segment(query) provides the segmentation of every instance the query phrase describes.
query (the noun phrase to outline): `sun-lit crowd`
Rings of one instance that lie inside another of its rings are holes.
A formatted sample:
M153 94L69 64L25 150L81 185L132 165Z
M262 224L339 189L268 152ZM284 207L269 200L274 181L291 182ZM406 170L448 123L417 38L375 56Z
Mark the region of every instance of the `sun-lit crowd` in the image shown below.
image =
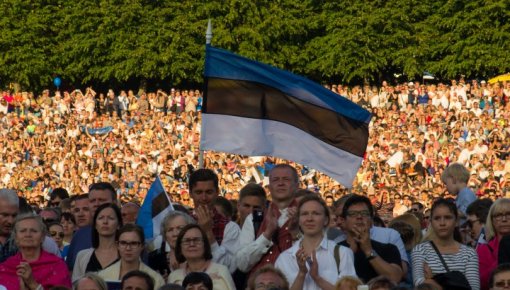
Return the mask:
M414 82L392 85L383 82L380 87L325 85L331 90L370 110L373 114L365 159L351 187L347 188L312 168L273 157L250 157L214 152L200 152L200 121L203 98L199 90L97 92L91 87L81 90L34 93L3 91L0 106L0 206L0 284L10 289L90 289L80 284L94 284L95 289L132 289L137 282L147 289L352 289L365 284L371 289L453 289L453 279L467 289L504 289L510 279L507 236L510 230L510 83L488 83L459 79L447 84ZM154 238L134 223L145 195L158 174L175 207L156 228Z

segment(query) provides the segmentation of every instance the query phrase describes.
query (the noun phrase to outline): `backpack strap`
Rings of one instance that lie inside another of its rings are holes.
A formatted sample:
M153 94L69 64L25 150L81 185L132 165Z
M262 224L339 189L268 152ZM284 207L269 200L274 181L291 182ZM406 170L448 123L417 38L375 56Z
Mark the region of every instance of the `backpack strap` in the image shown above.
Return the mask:
M438 256L446 271L449 272L450 272L450 271L442 255L439 251L437 247L436 246L433 241L430 241L430 243L434 250Z
M340 273L340 269L339 271L340 263L340 255L339 251L340 249L340 245L339 243L335 245L334 250L334 256L336 263L337 267L337 271L339 275Z

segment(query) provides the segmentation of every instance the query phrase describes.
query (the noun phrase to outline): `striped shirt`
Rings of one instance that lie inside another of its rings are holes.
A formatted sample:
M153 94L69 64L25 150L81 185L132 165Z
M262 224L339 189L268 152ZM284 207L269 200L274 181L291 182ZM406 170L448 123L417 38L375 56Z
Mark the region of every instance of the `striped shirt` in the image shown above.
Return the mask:
M454 254L442 254L443 257L450 271L459 271L464 274L473 290L480 290L480 280L478 268L478 256L474 249L473 249L461 244L458 252ZM428 240L427 242L416 245L414 248L411 255L412 263L412 269L414 284L416 286L425 282L424 267L425 262L429 266L433 274L445 273L446 271L440 259Z

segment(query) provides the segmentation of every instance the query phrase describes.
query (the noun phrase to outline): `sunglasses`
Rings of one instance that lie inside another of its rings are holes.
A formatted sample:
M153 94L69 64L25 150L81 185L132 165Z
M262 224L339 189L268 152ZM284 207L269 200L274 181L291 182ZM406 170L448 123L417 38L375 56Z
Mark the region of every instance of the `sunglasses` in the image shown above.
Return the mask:
M58 237L62 238L64 237L64 233L63 232L59 232L51 231L50 232L51 237L56 237L58 234Z

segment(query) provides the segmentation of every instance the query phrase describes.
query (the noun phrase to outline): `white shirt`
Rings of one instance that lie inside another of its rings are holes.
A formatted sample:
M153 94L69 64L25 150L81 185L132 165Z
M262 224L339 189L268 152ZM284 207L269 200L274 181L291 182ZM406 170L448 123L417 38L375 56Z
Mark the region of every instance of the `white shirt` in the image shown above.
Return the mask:
M229 270L232 274L237 268L235 255L236 255L238 243L238 239L241 231L238 225L234 222L231 221L226 224L224 231L221 246L216 242L211 245L211 249L213 257L212 261L226 266Z
M335 242L324 237L320 245L316 250L316 254L319 270L319 275L334 286L338 280L345 276L357 276L354 266L354 257L351 249L343 246L339 246L340 256L340 262L338 267L334 256ZM293 246L282 253L280 255L276 260L275 267L281 270L287 278L289 285L293 284L299 272L299 268L296 257L296 254L300 247L301 241L300 239L297 243L296 241ZM304 284L302 289L307 290L319 290L321 289L313 280L309 273L306 273Z
M249 272L254 265L256 265L272 246L273 242L269 240L263 235L260 235L256 240L253 224L253 217L251 213L245 219L239 238L238 250L235 255L237 266L237 268L244 272ZM281 214L278 220L278 226L282 227L288 219L288 212L287 208L280 211Z

